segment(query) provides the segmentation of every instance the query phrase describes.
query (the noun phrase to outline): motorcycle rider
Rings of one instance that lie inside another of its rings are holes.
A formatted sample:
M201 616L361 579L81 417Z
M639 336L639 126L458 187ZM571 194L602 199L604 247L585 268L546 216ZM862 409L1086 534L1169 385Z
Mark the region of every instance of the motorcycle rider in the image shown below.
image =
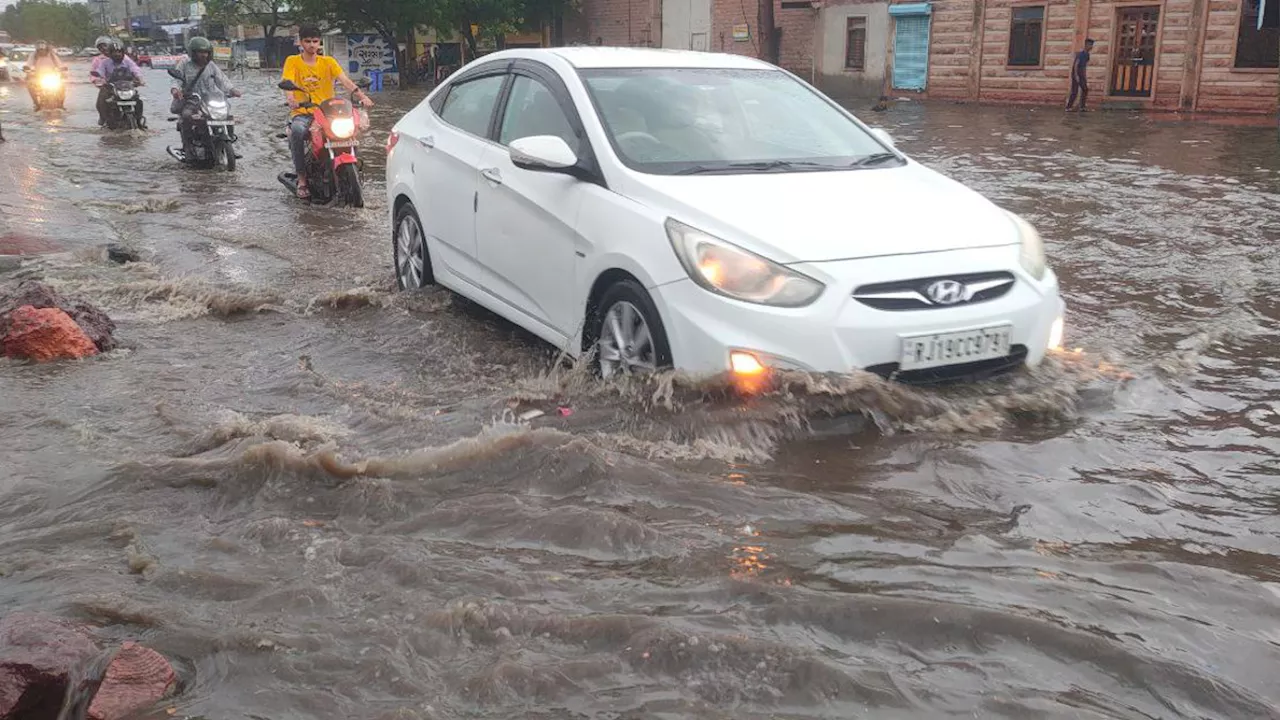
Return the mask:
M52 71L61 74L65 66L52 47L44 40L38 40L35 44L35 50L27 62L27 86L35 109L39 111L40 107L37 97L38 87L38 74L45 71Z
M306 176L306 151L312 120L312 109L300 107L301 103L309 99L317 105L334 97L334 81L339 82L367 106L374 105L367 95L346 74L339 63L332 57L319 55L322 42L320 29L314 26L303 26L299 32L300 54L287 57L280 80L290 80L307 92L285 91L286 100L291 110L290 131L290 147L297 177L297 198L304 199L311 197Z
M131 59L126 56L123 47L119 41L108 38L106 55L95 58L92 70L98 74L91 79L100 89L96 105L99 115L99 126L108 125L107 116L108 109L107 100L110 95L108 85L116 74L129 74L137 85L141 86L146 84L142 76L140 67ZM140 119L143 114L143 103L139 96L136 114Z
M197 36L190 40L187 47L189 57L179 62L175 69L183 76L181 80L174 78L171 90L173 101L170 110L171 114L180 114L179 129L182 135L183 149L189 156L191 148L191 123L193 114L199 110L198 105L186 101L185 96L194 92L207 99L218 90L228 97L241 97L242 93L233 87L226 75L213 61L213 44L206 38Z

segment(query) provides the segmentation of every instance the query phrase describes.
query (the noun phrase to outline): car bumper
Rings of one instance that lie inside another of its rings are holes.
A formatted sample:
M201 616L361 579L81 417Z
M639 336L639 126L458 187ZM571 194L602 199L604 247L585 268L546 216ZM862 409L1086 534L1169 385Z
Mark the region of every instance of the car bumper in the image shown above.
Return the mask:
M813 305L798 309L777 308L741 302L709 292L688 279L656 287L652 292L665 326L677 368L696 374L715 374L729 370L731 352L747 351L768 367L824 372L843 372L860 369L896 376L903 349L903 336L1010 326L1010 353L1003 357L933 369L900 373L903 379L929 380L989 373L1039 363L1046 354L1053 325L1066 311L1052 270L1037 282L1018 267L1017 248L999 247L917 255L801 264L792 267L826 283L826 291ZM872 308L852 298L854 288L866 284L996 269L1012 272L1017 280L1007 293L996 299L944 308L890 311Z

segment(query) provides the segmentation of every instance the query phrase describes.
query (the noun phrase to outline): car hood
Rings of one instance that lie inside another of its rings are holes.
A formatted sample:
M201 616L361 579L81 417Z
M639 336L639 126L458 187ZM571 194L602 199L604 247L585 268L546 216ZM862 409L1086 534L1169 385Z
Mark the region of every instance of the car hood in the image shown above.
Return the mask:
M1018 229L1003 210L973 190L914 162L901 167L845 171L681 176L635 175L634 199L651 206L670 208L673 218L783 263L816 262L1005 245L1019 242Z

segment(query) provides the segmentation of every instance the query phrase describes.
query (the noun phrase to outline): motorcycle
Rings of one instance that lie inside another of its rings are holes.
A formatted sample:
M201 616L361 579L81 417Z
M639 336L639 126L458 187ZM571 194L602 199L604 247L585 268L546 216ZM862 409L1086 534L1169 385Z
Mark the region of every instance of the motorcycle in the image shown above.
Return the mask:
M147 125L145 117L139 112L140 102L137 86L132 76L127 70L119 69L107 81L105 85L108 89L107 103L108 107L107 117L109 129L145 129ZM103 78L99 72L94 70L89 74L96 78Z
M357 156L358 136L369 129L368 114L361 105L344 97L334 97L317 104L310 99L300 103L300 107L312 109L313 121L310 130L310 140L306 156L306 174L313 204L327 204L338 198L345 205L359 208L364 206L360 168L363 164ZM297 196L297 174L286 170L278 175L278 180ZM308 92L289 80L283 80L277 86L284 91ZM371 81L362 77L356 84L361 88L369 87ZM288 140L288 132L276 136Z
M34 83L33 99L35 103L37 111L51 109L65 109L65 80L63 76L69 71L65 67L60 70L44 69L34 73L29 66L24 66L23 71L29 83Z
M238 138L235 132L235 121L228 104L227 98L220 92L215 92L206 97L194 92L184 94L184 105L196 107L196 111L192 113L188 133L190 145L177 150L171 146L166 148L167 152L180 162L202 168L224 167L229 173L235 170L237 156L233 147ZM177 123L177 130L181 135L183 119L179 116L168 119ZM169 75L182 80L180 71L170 68Z

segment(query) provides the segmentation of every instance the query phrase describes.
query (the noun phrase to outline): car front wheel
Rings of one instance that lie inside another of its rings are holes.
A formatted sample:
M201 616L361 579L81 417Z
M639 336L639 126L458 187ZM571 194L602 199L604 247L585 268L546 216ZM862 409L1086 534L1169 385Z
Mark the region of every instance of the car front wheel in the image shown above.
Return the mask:
M630 278L615 283L603 296L597 310L594 325L595 336L598 340L596 361L601 377L606 378L652 372L672 366L671 351L662 321L651 298L642 285Z
M415 210L411 204L407 203L396 212L393 241L393 253L398 287L402 290L416 290L433 284L434 280L424 231Z

